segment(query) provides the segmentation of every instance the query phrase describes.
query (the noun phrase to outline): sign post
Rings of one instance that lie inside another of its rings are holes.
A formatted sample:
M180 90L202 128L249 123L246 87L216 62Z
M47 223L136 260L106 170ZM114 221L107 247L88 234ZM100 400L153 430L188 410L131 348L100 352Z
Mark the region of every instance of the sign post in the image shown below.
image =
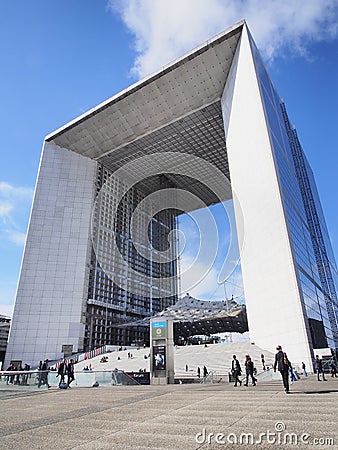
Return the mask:
M151 384L174 384L174 350L173 327L173 320L164 318L162 319L151 319L150 324L151 362Z
M62 353L64 354L64 358L68 357L68 356L72 355L73 351L73 344L63 344L62 347Z

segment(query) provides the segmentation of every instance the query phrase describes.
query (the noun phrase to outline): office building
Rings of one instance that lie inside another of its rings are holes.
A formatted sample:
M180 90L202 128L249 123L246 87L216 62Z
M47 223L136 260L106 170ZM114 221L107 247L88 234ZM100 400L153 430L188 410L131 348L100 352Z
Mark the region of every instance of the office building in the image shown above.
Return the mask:
M175 302L180 292L176 222L178 215L204 207L233 200L250 336L257 345L273 352L278 343L284 347L295 364L304 361L311 366L315 348L337 348L337 271L313 176L295 131L290 124L285 108L269 76L245 22L243 21L65 125L45 138L24 254L7 354L7 358L33 363L45 358L54 359L62 356L62 345L72 345L74 353L107 343L122 345L141 341L145 337L118 325L133 319L139 319L154 314ZM214 234L210 228L210 245ZM193 267L191 276L199 274Z

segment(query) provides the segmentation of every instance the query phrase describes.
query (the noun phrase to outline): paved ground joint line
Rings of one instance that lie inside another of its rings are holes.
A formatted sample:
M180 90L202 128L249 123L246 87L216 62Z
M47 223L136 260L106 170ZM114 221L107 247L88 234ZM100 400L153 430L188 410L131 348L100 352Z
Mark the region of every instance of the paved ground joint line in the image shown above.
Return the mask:
M68 420L83 417L88 415L106 411L115 408L161 396L166 395L166 393L151 393L151 395L141 395L135 398L134 397L118 400L112 405L106 406L98 406L82 408L73 411L67 412L53 416L43 417L30 422L26 422L15 426L11 425L3 428L0 431L0 437L4 437L10 435L31 430L68 421Z
M244 415L240 418L235 420L231 423L224 426L224 429L230 429L236 424L242 421L242 420L251 416L270 402L271 398L278 396L281 393L277 391L278 392L272 392L272 394L260 405L254 410L256 411L251 411L247 414ZM210 448L210 444L206 442L197 447L196 446L196 450L202 449L208 447L206 448Z
M122 432L124 433L125 432L129 430L134 424L131 426L127 426L121 430L118 430L106 433L106 437L113 436ZM176 408L172 408L169 412L176 411L186 408L188 406L195 405L205 400L203 399L194 402L188 405L180 406ZM162 396L171 395L178 392L175 390L167 392ZM156 419L159 419L161 417L165 417L168 413L168 411L165 411L167 412L156 416ZM139 424L145 423L149 421L149 417L141 421L138 421ZM87 443L94 443L98 440L94 438L92 440L88 440ZM70 448L70 450L76 450L81 444L75 446ZM216 391L214 395L210 396L211 397L215 397L219 391ZM196 388L196 392L201 392L201 390ZM210 386L204 386L207 388ZM211 384L210 387L212 386ZM205 390L204 388L203 391ZM156 397L155 395L154 398Z

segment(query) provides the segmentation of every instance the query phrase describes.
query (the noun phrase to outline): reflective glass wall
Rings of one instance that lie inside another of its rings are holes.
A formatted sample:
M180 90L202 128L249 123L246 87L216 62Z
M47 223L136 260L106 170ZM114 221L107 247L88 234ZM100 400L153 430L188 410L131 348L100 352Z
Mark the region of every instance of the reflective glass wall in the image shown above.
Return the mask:
M338 348L337 319L337 299L336 290L337 270L326 225L312 172L301 147L295 131L291 126L287 116L285 107L278 95L265 68L260 55L252 39L250 39L254 61L271 142L276 170L293 254L308 335L312 342L313 348L321 348L325 347Z
M148 201L144 192L135 185L123 195L120 193L125 191L123 184L110 170L98 163L97 178L97 198L92 221L93 248L90 256L84 349L88 350L108 344L118 345L145 344L149 339L149 330L145 327L124 326L130 322L149 316L166 308L177 300L177 287L176 246L169 247L169 262L161 255L161 251L168 243L168 236L176 227L176 214L169 209L153 215L154 202ZM139 213L133 216L134 210L139 206ZM131 224L132 216L134 221L133 237ZM151 282L154 277L158 280L157 284ZM143 254L139 251L141 247Z

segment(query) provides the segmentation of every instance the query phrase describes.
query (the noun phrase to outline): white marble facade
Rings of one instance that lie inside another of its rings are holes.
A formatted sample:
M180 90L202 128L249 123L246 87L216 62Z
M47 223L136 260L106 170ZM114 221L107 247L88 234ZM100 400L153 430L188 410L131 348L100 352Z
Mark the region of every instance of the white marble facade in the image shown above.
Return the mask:
M12 360L18 360L33 365L46 358L53 359L61 357L62 344L72 344L75 352L81 344L84 334L86 273L88 262L91 210L94 193L93 189L96 170L96 162L88 158L46 142L42 154L34 199L17 292L14 314L6 357L6 365Z
M233 192L237 195L234 198L235 214L239 210L244 216L244 244L241 260L242 273L245 292L249 329L251 342L274 353L276 345L282 345L288 353L290 360L297 365L304 361L308 368L312 366L311 349L307 332L295 267L275 164L264 107L262 102L247 30L244 28L223 95L222 106L226 134L228 158Z
M169 135L166 126L182 119L189 122L189 115L215 105L222 108L226 144L216 151L211 140L205 152L214 156L216 165L227 154L239 238L244 241L241 263L251 339L262 348L273 352L277 344L284 345L293 363L298 364L303 360L311 368L313 347L301 289L283 191L288 182L281 182L282 162L278 171L276 147L285 146L288 138L277 132L274 145L272 125L274 112L268 113L261 81L269 78L267 74L259 75L253 44L244 20L159 71L104 102L48 136L43 150L19 282L6 359L6 365L12 360L20 360L24 363L37 364L42 358L54 359L62 356L62 344L72 344L74 352L83 348L90 243L90 220L94 201L97 163L106 157L113 170L152 148L151 134L155 133L159 141L169 142L173 135ZM202 152L197 140L196 149L187 138L189 145L188 153ZM244 216L244 227L238 228L240 214ZM268 81L267 96L272 96L273 90ZM280 108L278 101L272 100L275 110ZM206 134L207 139L213 132L211 125ZM278 122L274 131L285 126ZM165 154L164 145L158 151ZM300 245L306 246L304 238Z

